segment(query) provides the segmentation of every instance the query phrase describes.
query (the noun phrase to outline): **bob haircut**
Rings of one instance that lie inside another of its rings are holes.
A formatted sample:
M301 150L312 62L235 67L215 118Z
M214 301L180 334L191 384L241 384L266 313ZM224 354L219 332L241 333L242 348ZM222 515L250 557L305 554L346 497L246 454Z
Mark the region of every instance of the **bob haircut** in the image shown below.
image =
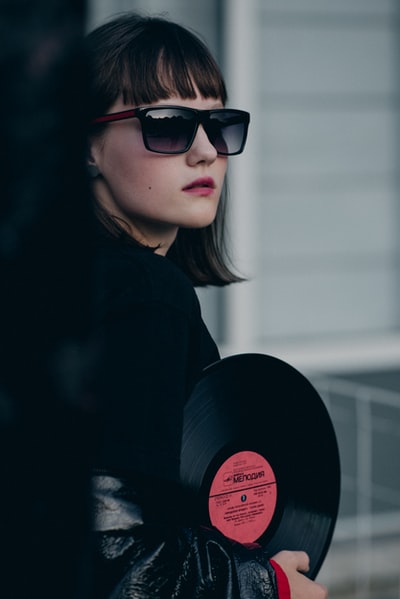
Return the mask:
M126 13L94 29L86 38L90 83L89 120L105 114L118 97L122 97L124 103L142 106L177 95L187 99L196 98L196 87L204 98L219 98L225 106L227 98L225 83L218 65L203 42L194 34L184 27L163 18L141 16L134 13ZM222 286L242 279L230 269L224 234L226 203L226 190L224 186L214 223L200 229L180 228L177 237L168 254L186 273L195 285L204 286L209 284ZM109 235L129 243L139 243L126 233L125 227L95 202L96 215ZM107 125L102 124L91 127L90 135L101 135Z

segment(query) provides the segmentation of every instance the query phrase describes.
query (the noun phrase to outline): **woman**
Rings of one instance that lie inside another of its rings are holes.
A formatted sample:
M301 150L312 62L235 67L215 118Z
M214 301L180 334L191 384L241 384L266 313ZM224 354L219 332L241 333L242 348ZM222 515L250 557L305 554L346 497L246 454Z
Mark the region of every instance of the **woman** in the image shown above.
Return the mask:
M249 119L247 112L225 108L227 94L219 68L203 43L189 31L167 20L126 14L98 28L88 36L88 50L92 88L91 101L92 117L88 159L97 221L97 294L96 331L101 349L95 389L104 419L104 433L97 461L98 471L95 477L97 553L95 568L95 598L269 598L318 599L326 596L326 590L300 573L308 568L308 556L302 552L279 552L272 560L259 548L248 548L223 537L217 530L192 526L189 506L179 486L179 462L183 407L203 368L219 359L218 350L202 320L193 285L224 285L238 280L228 265L223 242L224 199L222 193L229 155L239 154L244 147Z

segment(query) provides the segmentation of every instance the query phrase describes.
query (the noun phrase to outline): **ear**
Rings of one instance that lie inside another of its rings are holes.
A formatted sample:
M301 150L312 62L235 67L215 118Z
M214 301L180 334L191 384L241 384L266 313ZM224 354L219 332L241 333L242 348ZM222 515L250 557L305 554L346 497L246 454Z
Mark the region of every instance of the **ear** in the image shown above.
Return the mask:
M87 171L89 175L91 178L95 178L99 176L100 174L100 172L97 166L88 162L87 165Z
M92 149L92 145L90 145L88 149L87 156L87 160L86 164L88 173L91 178L95 178L100 175L100 173L99 169L96 164L96 161L94 157Z

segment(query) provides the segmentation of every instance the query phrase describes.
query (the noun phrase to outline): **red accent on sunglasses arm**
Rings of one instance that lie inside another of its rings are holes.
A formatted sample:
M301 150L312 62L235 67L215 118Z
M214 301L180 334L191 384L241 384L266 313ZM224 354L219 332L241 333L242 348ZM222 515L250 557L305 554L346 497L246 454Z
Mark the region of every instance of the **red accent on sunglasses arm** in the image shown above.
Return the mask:
M122 111L114 113L107 114L96 118L91 122L92 125L121 120L131 118L137 115L137 109L130 109L128 110Z

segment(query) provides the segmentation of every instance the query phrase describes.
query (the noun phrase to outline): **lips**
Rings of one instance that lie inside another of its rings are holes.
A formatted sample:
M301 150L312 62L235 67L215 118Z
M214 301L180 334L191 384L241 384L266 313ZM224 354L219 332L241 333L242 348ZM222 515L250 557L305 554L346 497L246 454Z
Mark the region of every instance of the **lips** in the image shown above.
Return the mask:
M203 177L195 180L183 188L184 191L193 191L201 189L210 190L214 190L216 186L214 181L213 178L209 177Z

